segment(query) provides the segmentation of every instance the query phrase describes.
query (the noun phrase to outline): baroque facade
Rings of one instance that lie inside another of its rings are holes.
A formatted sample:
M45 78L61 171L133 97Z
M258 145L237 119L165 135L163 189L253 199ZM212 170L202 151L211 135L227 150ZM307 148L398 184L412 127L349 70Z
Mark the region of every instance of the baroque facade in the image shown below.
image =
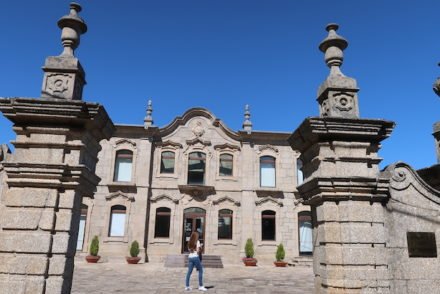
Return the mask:
M189 231L200 231L206 254L220 254L230 263L240 258L246 238L253 238L258 259L272 260L276 244L283 242L291 258L310 253L310 232L312 236L315 293L440 293L440 195L440 164L416 171L404 163L398 162L380 170L379 144L391 135L395 123L387 120L360 118L356 80L344 75L340 69L348 42L337 33L338 25L327 25L328 36L319 45L331 72L318 90L319 116L306 118L292 134L253 131L248 107L242 131L233 132L206 109L192 108L163 128L152 125L152 106L149 102L143 126L114 125L102 105L81 101L85 74L74 52L88 27L79 16L80 6L72 2L69 14L58 20L64 49L61 55L47 57L41 98L0 98L0 111L13 123L16 136L13 154L4 145L0 150L0 289L6 293L70 293L75 257L78 249L85 251L93 235L101 236L102 256L126 256L129 242L136 239L143 245L146 260L161 261L165 255L184 253ZM434 126L437 154L440 155L440 128L438 122ZM440 78L434 85L435 92L440 94Z
M102 149L98 156L97 175L102 179L93 198L84 198L78 243L78 250L88 251L87 245L92 236L98 235L102 241L101 248L102 255L124 257L130 242L136 239L141 242L150 261L162 261L166 255L186 253L186 244L192 231L199 231L205 254L221 255L223 260L229 262L240 262L240 256L244 256L244 246L247 238L252 238L256 248L256 255L260 260L273 261L277 244L283 243L290 258L312 253L310 209L295 199L297 182L302 180L301 171L296 168L299 154L291 149L287 140L289 133L264 132L252 130L247 108L243 131L233 131L206 109L192 108L163 128L151 126L151 103L144 125L134 126L115 125L115 133L110 140L101 142Z

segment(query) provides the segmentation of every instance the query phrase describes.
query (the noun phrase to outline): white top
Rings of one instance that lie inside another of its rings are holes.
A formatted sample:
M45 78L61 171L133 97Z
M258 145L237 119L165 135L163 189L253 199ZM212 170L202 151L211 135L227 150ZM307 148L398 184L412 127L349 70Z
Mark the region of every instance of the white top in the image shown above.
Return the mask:
M197 246L196 251L190 251L189 256L188 254L188 258L198 257L198 253L201 247L201 244L199 240L197 242L196 248Z

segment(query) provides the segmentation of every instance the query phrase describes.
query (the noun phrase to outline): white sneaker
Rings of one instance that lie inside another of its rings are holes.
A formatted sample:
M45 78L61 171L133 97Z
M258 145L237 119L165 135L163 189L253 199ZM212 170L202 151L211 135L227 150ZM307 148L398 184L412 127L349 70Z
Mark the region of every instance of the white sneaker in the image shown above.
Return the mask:
M201 286L197 289L200 291L207 291L208 289L203 286Z
M185 291L191 291L193 289L190 287L185 287Z

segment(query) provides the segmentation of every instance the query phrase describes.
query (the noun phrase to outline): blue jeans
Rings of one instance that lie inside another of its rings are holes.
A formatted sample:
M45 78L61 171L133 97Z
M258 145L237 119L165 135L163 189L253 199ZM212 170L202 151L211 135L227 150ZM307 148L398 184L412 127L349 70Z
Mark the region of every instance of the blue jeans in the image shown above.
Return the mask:
M188 270L186 276L186 287L189 287L190 278L193 270L195 266L198 270L198 274L199 286L203 286L203 268L201 263L199 257L191 257L193 258L188 258Z

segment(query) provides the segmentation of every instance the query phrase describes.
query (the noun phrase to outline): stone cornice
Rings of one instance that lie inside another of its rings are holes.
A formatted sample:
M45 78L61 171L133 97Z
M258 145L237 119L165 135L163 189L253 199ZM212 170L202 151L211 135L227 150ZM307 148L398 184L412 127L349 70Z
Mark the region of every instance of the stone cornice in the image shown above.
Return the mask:
M67 100L34 99L30 98L0 98L0 111L10 120L17 125L29 125L41 123L49 127L53 126L62 127L66 125L70 127L82 127L88 129L98 141L102 139L109 139L115 129L113 124L103 106L99 104L79 101Z
M299 186L297 188L306 205L317 205L324 201L345 201L350 200L382 202L387 201L388 197L389 179L386 177L371 178L365 177L315 177Z
M7 177L7 183L9 187L25 187L48 188L81 189L80 190L84 195L92 197L97 185L101 179L92 172L84 165L73 166L61 164L45 164L23 163L18 163L4 162L3 164Z
M390 135L395 125L395 122L377 119L358 119L326 117L311 117L304 120L294 133L288 139L293 149L302 152L307 149L312 145L318 142L327 141L343 141L354 142L352 141L378 143L390 136Z

